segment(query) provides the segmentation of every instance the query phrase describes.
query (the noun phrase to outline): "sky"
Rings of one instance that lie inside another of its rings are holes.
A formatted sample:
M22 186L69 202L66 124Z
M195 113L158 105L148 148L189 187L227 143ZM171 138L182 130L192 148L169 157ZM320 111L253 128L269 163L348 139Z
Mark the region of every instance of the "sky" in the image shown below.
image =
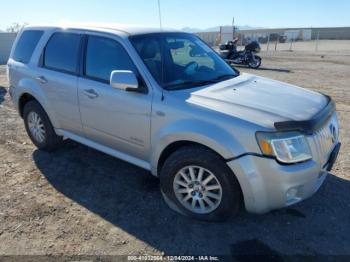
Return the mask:
M346 0L228 0L160 0L163 27L180 29L186 27L205 29L221 25L231 25L234 16L236 25L248 25L254 27L278 28L283 27L319 27L350 26L350 1ZM13 23L27 23L32 24L66 22L102 22L140 25L154 27L159 26L158 5L156 0L36 0L0 0L0 29L4 30Z

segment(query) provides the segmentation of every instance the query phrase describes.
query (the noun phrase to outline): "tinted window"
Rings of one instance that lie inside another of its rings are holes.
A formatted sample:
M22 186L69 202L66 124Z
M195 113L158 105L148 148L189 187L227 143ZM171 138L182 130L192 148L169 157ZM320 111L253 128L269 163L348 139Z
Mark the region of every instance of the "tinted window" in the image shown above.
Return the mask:
M34 50L40 39L43 34L43 31L31 30L27 30L29 31L24 31L21 35L14 51L13 59L20 62L24 63L28 63L31 58L32 55Z
M80 41L81 37L77 34L67 33L55 33L50 39L45 49L44 56L44 66L48 68L65 72L73 73L77 73L78 58Z
M101 37L89 36L87 45L86 56L85 71L85 75L94 79L101 80L108 83L110 79L110 75L113 70L130 70L137 74L137 71L133 63L124 48L120 44L113 40Z
M150 72L158 83L167 90L173 90L189 88L201 86L222 81L238 76L239 72L230 67L220 56L197 37L191 34L183 33L157 33L153 34L138 35L130 37L131 42Z

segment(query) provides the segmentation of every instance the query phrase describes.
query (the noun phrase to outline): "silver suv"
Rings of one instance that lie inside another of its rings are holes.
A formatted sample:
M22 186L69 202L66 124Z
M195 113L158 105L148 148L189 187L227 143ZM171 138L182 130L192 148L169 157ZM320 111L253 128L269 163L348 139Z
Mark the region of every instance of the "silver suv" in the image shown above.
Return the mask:
M42 150L54 150L62 139L71 139L148 170L154 175L159 177L163 196L170 207L183 214L202 220L221 220L238 212L242 203L248 212L260 213L294 204L312 195L321 185L335 162L340 146L338 139L338 124L334 102L327 96L284 83L240 72L226 64L216 53L195 35L171 30L161 30L103 25L27 26L17 37L8 64L10 91L14 104L23 120L28 134L35 145Z

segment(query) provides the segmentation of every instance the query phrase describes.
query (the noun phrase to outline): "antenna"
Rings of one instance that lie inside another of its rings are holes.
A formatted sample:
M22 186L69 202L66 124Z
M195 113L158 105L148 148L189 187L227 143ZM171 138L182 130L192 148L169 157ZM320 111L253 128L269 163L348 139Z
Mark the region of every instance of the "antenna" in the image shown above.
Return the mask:
M162 29L162 22L161 11L160 0L158 0L158 7L159 17L159 21L160 29Z

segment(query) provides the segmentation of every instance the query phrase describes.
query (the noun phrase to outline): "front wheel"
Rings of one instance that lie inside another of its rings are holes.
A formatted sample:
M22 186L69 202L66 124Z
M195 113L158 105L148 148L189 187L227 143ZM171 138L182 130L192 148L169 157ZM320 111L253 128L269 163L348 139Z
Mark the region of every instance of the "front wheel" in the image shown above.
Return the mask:
M165 162L161 170L160 178L161 188L164 198L167 203L171 208L180 213L196 219L210 221L221 221L226 219L231 215L238 214L241 202L241 192L239 184L234 175L220 156L210 150L200 146L190 146L181 148L172 154Z
M251 58L248 63L248 66L253 69L258 69L261 65L262 60L261 57L257 56L254 56L254 58Z

